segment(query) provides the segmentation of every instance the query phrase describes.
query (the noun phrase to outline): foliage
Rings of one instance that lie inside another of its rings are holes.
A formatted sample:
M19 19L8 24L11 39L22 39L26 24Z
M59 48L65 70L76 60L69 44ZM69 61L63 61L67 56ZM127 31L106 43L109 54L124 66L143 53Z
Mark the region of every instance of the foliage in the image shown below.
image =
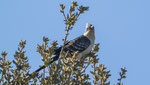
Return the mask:
M54 53L55 55L54 49L58 48L58 44L57 41L52 41L49 46L49 40L48 38L44 36L43 38L43 42L41 45L37 44L37 51L41 56L45 66L48 66L47 69L43 69L43 72L39 73L32 72L31 74L29 73L30 67L28 60L28 57L24 55L26 51L24 50L26 42L25 40L23 41L21 40L19 44L18 49L14 54L14 58L13 61L9 61L6 56L8 54L4 51L1 52L0 63L0 73L1 77L0 80L0 84L5 85L11 85L9 84L18 85L26 85L30 84L37 85L35 84L50 85L54 85L58 84L63 85L92 85L90 84L99 85L110 85L110 81L108 79L111 75L109 70L103 65L105 64L98 64L99 59L96 54L98 52L99 48L99 44L95 44L91 53L81 58L76 58L76 56L77 52L72 55L74 56L70 57L65 57L69 54L67 52L66 55L60 57L57 62L55 62L50 65L48 65L48 64L53 56ZM65 5L63 4L59 4L60 8L61 8L60 12L62 13L64 17L65 27L66 34L63 40L64 42L62 47L64 46L67 41L67 37L69 33L69 32L73 27L79 16L89 9L89 7L83 6L79 6L76 1L72 1L69 10L68 14L65 15ZM121 68L120 77L117 84L115 85L123 85L121 81L122 81L122 79L126 78L126 72L127 72L126 68ZM86 70L91 64L92 68L90 72L92 76L93 74L93 83L89 81L92 79L90 78L90 74L88 74ZM64 48L60 49L63 50L63 49Z

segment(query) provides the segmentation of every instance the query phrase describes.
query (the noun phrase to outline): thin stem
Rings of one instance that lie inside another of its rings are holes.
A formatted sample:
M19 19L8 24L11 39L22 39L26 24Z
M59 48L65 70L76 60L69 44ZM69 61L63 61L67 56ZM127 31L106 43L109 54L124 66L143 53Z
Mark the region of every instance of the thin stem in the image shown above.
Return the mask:
M78 18L81 13L80 11L79 13L76 17L76 20Z
M2 76L1 80L2 78L2 85L4 84L3 73Z
M83 70L82 73L84 73L87 68L90 64L92 60L91 61L91 57L90 60L87 65Z
M64 42L59 56L60 57L63 51L67 38L70 26L69 24L67 27L67 28L65 36L64 40L63 38Z
M65 15L64 11L62 11L63 15L65 19L66 21L67 19Z
M95 63L93 63L94 72L94 74L96 70L95 67ZM94 85L96 85L96 81L94 79Z
M102 77L102 85L104 85L104 82Z
M47 42L44 42L44 50L46 50L46 48ZM45 78L45 67L43 70L43 78Z

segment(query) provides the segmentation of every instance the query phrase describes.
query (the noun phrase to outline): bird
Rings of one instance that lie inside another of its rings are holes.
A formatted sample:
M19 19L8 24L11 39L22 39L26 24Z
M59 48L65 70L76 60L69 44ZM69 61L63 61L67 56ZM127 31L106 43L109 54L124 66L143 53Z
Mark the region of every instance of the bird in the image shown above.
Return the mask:
M62 48L62 46L54 50L55 54L55 56L51 58L51 61L47 64L49 65L55 61L58 60L61 54L60 55L62 49L62 55L63 54L67 53L68 51L70 55L71 54L77 52L76 58L77 56L77 58L81 58L81 57L86 55L90 53L91 52L94 45L95 37L95 33L94 26L88 23L86 24L85 33L84 31L83 35L81 35L78 37L66 43L65 44L63 48L63 51ZM47 67L44 65L43 66L36 70L35 72L38 72L43 69Z

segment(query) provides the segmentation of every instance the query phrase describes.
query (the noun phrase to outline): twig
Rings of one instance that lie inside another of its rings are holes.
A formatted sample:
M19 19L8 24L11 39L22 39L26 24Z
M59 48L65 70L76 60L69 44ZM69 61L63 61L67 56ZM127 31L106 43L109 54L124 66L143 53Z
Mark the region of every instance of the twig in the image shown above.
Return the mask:
M69 24L66 31L65 38L63 40L64 42L62 47L61 50L59 57L61 56L66 42L69 30L70 26Z
M91 57L90 60L87 65L82 72L83 74L87 68L90 64L92 60L91 61Z
M67 19L65 15L64 11L62 11L63 15L65 19L66 21Z

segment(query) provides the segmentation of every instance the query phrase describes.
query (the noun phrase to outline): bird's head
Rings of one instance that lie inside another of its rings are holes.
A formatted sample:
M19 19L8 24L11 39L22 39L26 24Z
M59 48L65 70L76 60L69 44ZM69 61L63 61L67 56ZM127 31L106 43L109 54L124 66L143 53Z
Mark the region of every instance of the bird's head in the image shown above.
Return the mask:
M85 32L92 31L94 31L94 26L88 23L87 22Z
M84 36L86 36L91 39L94 40L95 40L95 36L94 27L93 25L87 23L86 26L85 33L84 31Z

